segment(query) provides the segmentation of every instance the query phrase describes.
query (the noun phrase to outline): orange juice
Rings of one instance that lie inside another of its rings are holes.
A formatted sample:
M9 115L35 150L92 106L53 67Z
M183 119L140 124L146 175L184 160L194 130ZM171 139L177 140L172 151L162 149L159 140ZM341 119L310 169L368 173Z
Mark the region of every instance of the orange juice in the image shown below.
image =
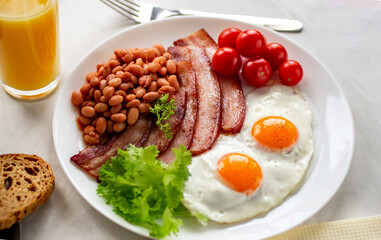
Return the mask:
M57 0L0 0L0 75L6 91L8 86L8 88L25 93L33 91L37 94L39 89L45 88L55 81L58 83L59 70L60 66L58 29L58 9Z

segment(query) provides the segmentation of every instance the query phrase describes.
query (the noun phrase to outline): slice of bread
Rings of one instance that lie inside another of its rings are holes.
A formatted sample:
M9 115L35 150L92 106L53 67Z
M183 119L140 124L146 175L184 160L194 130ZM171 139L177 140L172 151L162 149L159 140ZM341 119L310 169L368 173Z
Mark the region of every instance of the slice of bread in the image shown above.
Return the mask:
M54 188L55 182L55 178L53 174L52 169L49 164L39 157L35 155L19 154L5 154L0 156L0 229L10 228L15 223L21 221L26 215L32 212L48 200Z

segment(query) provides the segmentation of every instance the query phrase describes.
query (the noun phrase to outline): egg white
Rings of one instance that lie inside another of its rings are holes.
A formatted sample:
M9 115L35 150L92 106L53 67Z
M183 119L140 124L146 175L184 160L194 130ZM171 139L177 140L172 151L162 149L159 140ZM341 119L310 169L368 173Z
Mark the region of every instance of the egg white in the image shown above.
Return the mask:
M190 176L185 185L183 203L192 213L200 213L217 222L226 223L241 221L268 211L280 203L295 187L303 177L313 153L313 141L311 124L313 120L312 113L307 103L297 88L274 84L276 85L258 88L246 96L247 108L245 120L241 132L235 136L221 135L212 149L201 155L193 158L189 168ZM237 192L229 187L222 181L217 171L217 163L222 156L233 152L245 154L251 157L260 165L263 176L263 183L253 194L249 195ZM262 146L251 135L252 126L258 120L268 116L281 116L291 121L298 130L298 139L292 148L281 151L272 151Z

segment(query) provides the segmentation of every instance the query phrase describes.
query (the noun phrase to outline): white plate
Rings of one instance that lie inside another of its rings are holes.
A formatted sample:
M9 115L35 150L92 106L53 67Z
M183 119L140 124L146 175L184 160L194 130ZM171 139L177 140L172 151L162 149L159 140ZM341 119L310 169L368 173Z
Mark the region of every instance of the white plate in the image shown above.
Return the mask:
M280 233L296 226L306 220L318 211L328 202L338 189L345 177L351 161L354 143L354 127L350 108L341 88L333 76L324 65L301 46L280 34L265 28L242 22L222 19L195 17L180 17L156 21L127 29L113 36L100 44L84 57L76 66L62 88L55 110L53 122L53 135L56 152L63 169L73 185L88 203L109 219L130 230L141 235L148 236L147 230L130 224L113 212L111 205L106 205L104 199L96 194L97 183L80 169L69 162L70 158L84 148L81 135L76 125L77 110L72 106L70 99L72 91L80 88L84 83L86 74L94 70L97 64L106 60L112 55L115 48L150 47L155 43L160 43L167 47L172 45L173 41L186 36L198 30L203 27L215 40L222 30L228 27L237 27L241 29L255 28L261 31L269 42L278 42L285 46L289 54L289 58L300 62L304 70L304 80L298 85L310 103L315 118L314 125L314 141L315 152L307 173L300 187L281 204L266 214L238 224L224 225L215 224L211 222L207 227L202 227L194 221L186 218L178 236L182 239L251 239L266 238Z

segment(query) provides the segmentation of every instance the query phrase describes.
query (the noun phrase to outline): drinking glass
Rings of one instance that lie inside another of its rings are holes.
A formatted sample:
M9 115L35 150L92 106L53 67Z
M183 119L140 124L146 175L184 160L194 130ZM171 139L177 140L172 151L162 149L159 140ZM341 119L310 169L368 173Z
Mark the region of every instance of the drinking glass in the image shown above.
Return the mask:
M54 90L58 85L60 78L60 61L59 42L58 19L58 0L0 0L0 79L4 90L12 96L21 99L36 99L45 96Z

